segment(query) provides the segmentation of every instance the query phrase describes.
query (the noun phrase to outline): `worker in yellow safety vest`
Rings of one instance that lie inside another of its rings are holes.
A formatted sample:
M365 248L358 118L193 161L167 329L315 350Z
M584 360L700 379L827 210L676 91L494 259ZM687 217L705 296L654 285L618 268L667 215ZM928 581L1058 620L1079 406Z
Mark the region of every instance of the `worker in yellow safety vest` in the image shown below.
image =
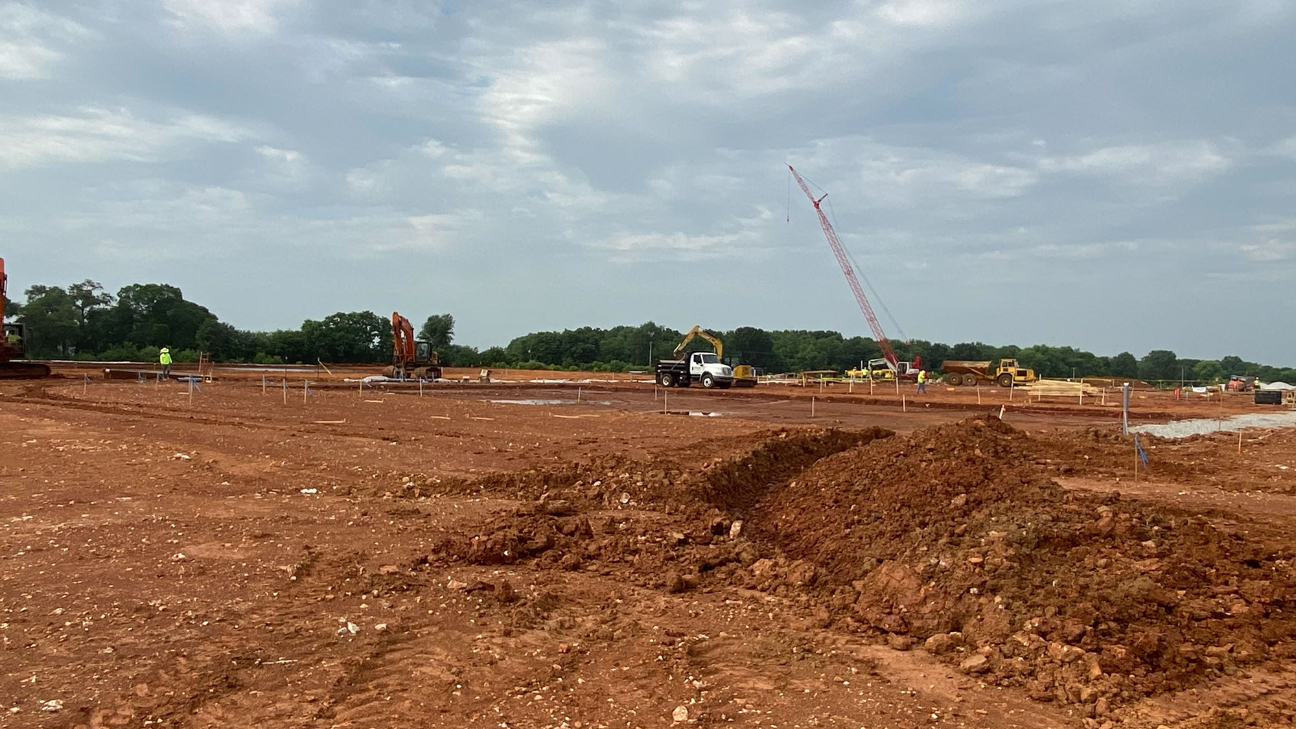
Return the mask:
M170 369L172 362L172 358L169 349L165 347L162 347L159 354L159 359L162 369L162 377L169 377Z
M917 377L917 393L922 394L926 394L926 390L927 374L925 370L919 370Z

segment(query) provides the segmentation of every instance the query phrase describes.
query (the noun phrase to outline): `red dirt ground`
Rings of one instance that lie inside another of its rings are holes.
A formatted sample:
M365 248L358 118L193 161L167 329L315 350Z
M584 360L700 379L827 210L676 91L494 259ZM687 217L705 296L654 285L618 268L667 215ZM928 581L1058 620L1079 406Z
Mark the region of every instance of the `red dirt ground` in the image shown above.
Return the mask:
M1107 407L1045 401L1004 411L1009 428L956 422L1000 406L1005 393L935 393L921 402L788 388L722 392L672 391L666 404L652 386L631 383L439 385L426 391L354 390L338 378L315 378L311 397L291 374L288 397L249 378L205 384L191 397L183 384L55 380L1 384L0 388L0 726L658 727L679 724L787 727L998 727L1282 725L1292 721L1296 682L1286 647L1296 443L1291 433L1248 432L1238 455L1236 436L1148 443L1153 468L1133 485L1128 450ZM915 587L906 569L923 577L916 589L940 605L929 621L891 622ZM1177 403L1150 392L1135 413L1210 414L1218 404ZM960 629L959 645L922 647L939 630ZM924 547L958 569L926 573ZM1015 561L1030 579L988 569ZM1103 602L1115 587L1146 596ZM489 400L560 401L512 405Z

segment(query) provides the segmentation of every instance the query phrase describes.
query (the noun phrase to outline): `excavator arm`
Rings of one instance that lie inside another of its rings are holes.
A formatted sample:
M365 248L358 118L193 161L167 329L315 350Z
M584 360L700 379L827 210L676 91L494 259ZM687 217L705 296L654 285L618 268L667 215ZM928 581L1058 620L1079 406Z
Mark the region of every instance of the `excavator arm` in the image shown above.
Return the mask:
M416 359L414 332L411 322L397 312L393 312L392 317L393 347L393 364L412 364Z
M681 358L688 344L695 338L700 337L707 341L714 347L717 358L723 361L723 344L719 338L700 328L700 325L695 325L686 335L679 345L675 349L673 353L674 358L678 359Z

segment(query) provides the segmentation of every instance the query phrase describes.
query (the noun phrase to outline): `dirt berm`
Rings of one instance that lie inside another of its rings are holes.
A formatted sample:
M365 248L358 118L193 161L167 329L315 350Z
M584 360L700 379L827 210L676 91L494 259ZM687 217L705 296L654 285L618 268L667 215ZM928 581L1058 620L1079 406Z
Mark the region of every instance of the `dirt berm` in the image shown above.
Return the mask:
M751 521L756 539L776 547L789 559L816 566L809 576L802 567L795 579L824 595L829 620L843 626L884 631L900 646L917 639L967 672L1003 684L1024 685L1033 698L1103 706L1179 687L1256 662L1292 655L1289 642L1296 620L1292 602L1291 550L1285 545L1269 545L1217 529L1200 516L1119 497L1066 492L1048 478L1038 459L1055 449L995 419L974 419L868 443L823 459L757 505ZM787 577L774 565L756 565L752 586L775 590Z

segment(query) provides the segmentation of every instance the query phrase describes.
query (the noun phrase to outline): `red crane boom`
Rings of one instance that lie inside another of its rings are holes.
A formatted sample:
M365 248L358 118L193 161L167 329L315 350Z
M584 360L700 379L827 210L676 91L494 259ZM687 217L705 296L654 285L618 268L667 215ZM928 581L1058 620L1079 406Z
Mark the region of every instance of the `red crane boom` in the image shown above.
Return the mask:
M789 163L788 168L800 187L812 203L818 216L820 224L837 261L850 286L856 300L870 327L875 339L882 351L884 359L895 369L898 365L898 359L875 314L860 284L835 231L821 207L821 203L827 193L816 199L804 180Z

